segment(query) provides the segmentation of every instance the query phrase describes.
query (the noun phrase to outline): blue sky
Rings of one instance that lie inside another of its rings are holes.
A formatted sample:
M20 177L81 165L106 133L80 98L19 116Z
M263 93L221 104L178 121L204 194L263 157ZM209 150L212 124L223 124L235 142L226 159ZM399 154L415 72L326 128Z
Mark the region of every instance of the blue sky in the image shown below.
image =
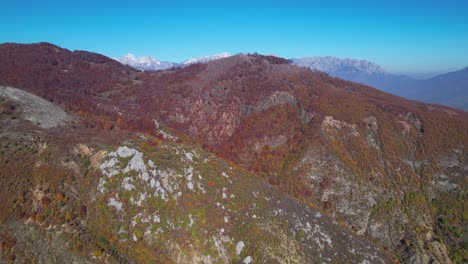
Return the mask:
M108 1L88 0L74 1L60 0L23 1L17 0L2 2L2 25L0 29L0 42L14 42L27 43L45 41L73 50L77 49L93 51L112 57L120 57L130 52L136 55L150 55L162 60L179 62L189 58L223 52L237 53L242 52L256 52L290 58L309 56L331 56L367 59L377 63L394 72L443 72L468 67L468 1L455 0L425 1L337 1L333 0L319 1L221 1L122 1L116 0Z

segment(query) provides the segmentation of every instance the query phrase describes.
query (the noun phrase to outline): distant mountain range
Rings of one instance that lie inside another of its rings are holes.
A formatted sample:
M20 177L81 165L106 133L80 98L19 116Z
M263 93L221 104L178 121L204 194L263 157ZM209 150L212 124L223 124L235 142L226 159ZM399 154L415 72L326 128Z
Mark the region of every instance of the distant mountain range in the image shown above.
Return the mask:
M380 66L374 63L365 60L349 59L342 59L334 57L326 56L328 57L306 57L299 59L293 59L293 64L300 66L305 66L315 70L321 71L323 72L346 76L350 76L354 77L360 74L386 74L385 70Z
M468 111L468 67L461 70L440 75L424 80L419 80L403 75L398 75L387 72L380 66L376 64L365 60L347 59L342 59L331 57L306 57L299 59L293 59L292 62L295 65L309 68L313 70L325 72L332 76L375 87L387 92L407 98L426 102L447 105Z
M183 62L182 64L184 65L188 65L198 63L205 63L211 61L229 57L233 55L224 51L223 53L206 56L199 57L190 59Z
M465 110L468 110L468 67L459 71L443 74L424 80L418 80L405 75L399 75L387 72L384 68L376 64L366 60L350 59L344 59L326 56L328 57L307 57L291 60L293 65L310 68L312 70L324 72L334 77L338 77L347 80L368 85L393 94L407 98L426 102L446 105ZM189 59L180 63L161 61L149 56L136 57L131 53L117 60L123 64L128 65L136 69L147 71L162 70L177 67L182 67L193 64L200 63L204 63L232 56L230 53L225 52L218 54Z
M136 69L148 71L161 70L168 69L174 67L178 65L177 63L170 62L160 61L150 56L144 56L136 57L132 54L130 53L117 60L123 64L128 65Z
M468 112L447 107L408 100L361 84L329 76L325 73L291 65L291 60L255 54L240 54L226 58L158 72L140 71L96 53L63 49L50 43L22 44L0 44L0 236L2 247L0 262L7 257L11 260L43 259L45 263L94 262L129 263L144 261L160 263L277 263L293 260L298 263L455 263L466 253L465 244L467 172ZM359 71L378 72L383 70L364 61L353 64Z
M230 53L224 52L223 53L189 59L181 63L170 62L164 61L160 61L150 56L144 56L136 57L130 53L121 58L116 60L123 64L128 65L134 68L139 70L150 71L163 70L172 68L177 67L181 67L193 64L200 63L204 63L215 60L232 56Z

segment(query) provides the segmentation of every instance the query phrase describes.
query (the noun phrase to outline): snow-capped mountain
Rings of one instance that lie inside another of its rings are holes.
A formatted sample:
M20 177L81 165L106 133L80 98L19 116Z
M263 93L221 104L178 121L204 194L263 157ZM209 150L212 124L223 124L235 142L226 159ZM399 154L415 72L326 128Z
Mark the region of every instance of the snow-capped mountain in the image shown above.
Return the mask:
M380 66L376 64L365 60L349 59L341 59L333 57L307 57L299 59L293 59L292 62L295 65L309 68L313 70L324 72L332 76L372 86L387 92L407 98L433 103L437 103L447 105L461 109L468 110L468 98L467 94L468 80L468 68L434 77L426 80L417 80L404 75L398 75L387 72Z
M293 65L309 68L316 71L322 71L332 76L372 86L393 94L412 99L421 100L427 102L444 104L462 109L468 109L465 92L467 86L466 69L456 74L447 75L447 78L434 78L426 80L417 80L404 75L399 75L388 72L382 67L372 62L366 60L352 59L342 59L328 56L326 57L307 57L291 60ZM232 56L230 53L225 52L218 54L194 58L185 61L180 63L160 61L150 56L145 56L137 57L131 53L121 58L116 60L139 70L150 71L163 70L176 67L185 67L192 64L203 63Z
M299 59L293 59L293 64L299 66L307 67L312 69L325 72L333 75L340 72L343 73L347 72L351 74L352 73L360 72L368 74L384 74L385 70L380 66L374 63L370 62L366 60L350 59L349 58L343 59L332 57L326 56L328 57L306 57Z
M324 72L332 76L372 86L394 94L401 95L406 91L408 87L412 85L413 79L406 76L392 74L388 72L382 67L366 60L352 59L344 59L326 56L328 57L306 57L299 59L293 59L292 64L303 67L309 68L313 70Z
M160 61L150 56L143 56L137 57L130 53L120 59L116 59L123 64L125 64L137 69L142 70L148 71L161 70L172 68L178 66L178 64L172 62Z
M182 63L184 65L188 65L198 63L205 63L211 61L220 59L232 56L233 55L227 52L223 52L223 53L207 56L200 57L194 58L187 60Z
M417 80L403 75L396 75L388 72L382 67L366 60L350 59L342 59L334 57L305 57L300 59L293 59L292 62L295 65L309 68L313 70L325 72L331 76L376 87L384 91L409 98L407 93Z
M175 67L182 67L198 63L203 63L232 56L233 55L227 52L223 52L223 53L206 56L189 59L181 63L170 62L164 61L160 61L150 56L143 56L137 57L130 53L121 58L116 60L123 64L128 65L136 69L142 70L149 71L163 70Z

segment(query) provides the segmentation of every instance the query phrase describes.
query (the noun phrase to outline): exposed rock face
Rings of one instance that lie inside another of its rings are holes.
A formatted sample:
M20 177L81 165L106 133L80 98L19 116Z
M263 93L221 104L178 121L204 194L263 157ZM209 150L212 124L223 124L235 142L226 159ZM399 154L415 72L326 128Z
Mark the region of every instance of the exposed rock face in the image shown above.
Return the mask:
M323 133L328 136L333 137L339 132L354 136L359 136L359 131L358 133L356 124L348 124L347 122L334 119L334 117L332 116L325 116L325 117L321 125L322 130L320 131Z
M0 87L0 97L5 97L15 101L19 103L23 112L24 118L41 127L46 129L53 128L58 126L63 125L72 118L65 113L61 108L42 98L26 92L22 90L16 88L8 87Z
M11 51L17 52L24 47L0 46L0 56L5 65L15 65L10 69L0 65L0 82L11 85L20 85L28 91L45 96L88 116L103 118L120 129L131 129L158 134L158 139L148 145L157 146L166 137L155 128L154 119L179 133L194 137L208 149L232 163L255 173L284 192L294 196L304 204L317 204L327 211L333 220L395 253L402 261L441 262L458 261L466 253L463 243L466 209L466 148L468 125L466 112L441 106L418 103L383 93L372 88L330 77L326 75L290 65L288 61L270 56L241 55L167 71L149 72L137 72L102 56L83 52L71 52L48 45L28 47L15 63L9 63ZM109 193L101 193L107 207L126 213L123 194L110 179L103 186L115 188ZM212 240L215 252L223 252L221 245L228 239L220 236ZM149 160L156 161L149 157L143 159L148 174L155 178L159 176L150 172ZM291 260L303 260L306 253L292 253ZM194 180L183 184L190 190L198 188ZM36 76L39 68L51 71L51 75ZM185 156L187 162L197 161L197 154ZM278 229L267 222L262 228L269 231ZM41 58L32 65L24 61L31 57ZM189 172L180 171L181 179L188 179ZM168 248L182 247L178 241ZM281 257L265 252L273 260ZM194 257L207 258L206 254L198 253ZM39 160L36 167L40 168L46 162ZM184 215L185 222L191 223L189 215ZM134 175L145 175L142 168ZM141 197L134 197L134 201L139 202ZM253 256L245 255L240 261ZM238 241L232 241L233 248Z
M382 158L379 166L372 169L369 174L363 175L351 167L352 163L345 163L332 152L326 149L312 146L305 151L298 164L293 170L299 173L305 173L315 198L334 217L343 221L359 235L368 237L394 252L399 252L402 261L409 263L453 263L447 249L448 244L442 243L434 234L441 224L433 224L437 221L434 217L434 207L426 201L431 200L437 200L449 193L456 196L456 191L461 185L466 186L466 178L460 175L467 175L465 155L461 148L453 150L450 154L439 157L436 171L427 173L425 167L431 166L426 162L420 162L416 157L420 137L424 136L423 125L421 121L412 114L408 114L406 119L409 125L408 131L404 139L409 145L411 159L398 169L391 180L382 178L386 173L387 162ZM321 124L322 130L331 142L347 142L352 138L356 138L361 142L365 142L368 148L375 149L377 157L384 157L383 146L381 142L378 122L375 117L368 117L363 120L365 124L364 133L358 133L352 129L351 125L327 116ZM403 173L418 180L424 177L424 184L419 184L411 180L402 178ZM406 182L403 186L400 182ZM388 184L393 185L390 189Z
M318 201L337 218L346 219L350 227L359 235L363 235L367 232L369 220L373 206L376 204L379 197L378 191L371 182L365 182L360 179L350 171L346 167L335 155L328 154L323 150L312 148L306 151L302 157L301 161L295 169L299 171L308 171L306 176L309 181Z
M105 130L91 132L87 129L63 127L60 131L34 143L15 141L14 135L26 133L36 135L37 127L21 132L0 125L2 152L0 163L5 170L0 170L0 191L8 196L2 198L2 205L10 209L1 211L0 239L1 243L0 262L15 258L20 262L37 261L41 263L60 262L99 263L128 263L141 260L169 263L258 263L335 263L345 259L357 263L391 263L393 255L345 229L317 208L308 206L258 179L244 170L233 167L225 161L193 144L171 140L172 134L163 137L139 136L126 131L119 135L126 144L106 145L107 138L119 136L118 132ZM266 139L271 146L285 139ZM12 163L7 162L13 152L18 162ZM19 172L16 178L11 177L10 172ZM11 134L4 134L7 128ZM158 139L158 145L151 145Z
M413 113L409 112L411 113L407 113L405 117L405 120L414 127L415 127L417 132L419 136L422 136L424 133L424 129L422 121Z
M378 125L377 120L375 117L371 116L364 119L365 124L366 122L367 128L367 142L369 146L375 148L379 150L381 149L382 145L378 136L379 134L378 128L379 129Z
M255 111L260 112L268 109L274 106L280 105L289 104L296 106L297 106L297 100L294 96L287 92L275 92L267 98L262 101L254 107Z
M120 225L119 236L122 242L143 240L150 244L155 244L166 236L165 247L179 263L190 263L190 257L211 263L229 263L237 259L253 258L247 254L255 248L256 261L287 263L292 260L301 263L331 263L344 259L355 262L386 263L391 259L378 247L369 244L342 230L321 212L298 203L264 184L259 184L238 178L233 182L235 171L223 172L223 177L218 179L215 191L207 183L212 176L199 170L205 162L199 152L169 147L166 151L176 152L182 167L162 169L157 162L147 158L138 150L124 146L108 154L100 167L104 176L98 186L98 191L108 206L114 208L113 213ZM176 237L167 236L168 234L190 231L205 233L203 246L214 249L215 254L205 255L199 253L195 255L182 250L185 246L178 241ZM202 200L210 200L213 204L204 208L205 214L211 215L211 219L207 219L194 208L185 208L186 212L181 215L164 215L171 203L185 204L185 200L195 198ZM259 230L262 239L254 237L245 232L255 229ZM247 199L254 201L243 205L241 199ZM238 231L245 225L251 226L244 231ZM229 253L235 247L237 253L233 256ZM241 206L234 211L232 205ZM239 250L239 242L235 241L242 241L242 246ZM246 246L250 247L248 251L242 249Z

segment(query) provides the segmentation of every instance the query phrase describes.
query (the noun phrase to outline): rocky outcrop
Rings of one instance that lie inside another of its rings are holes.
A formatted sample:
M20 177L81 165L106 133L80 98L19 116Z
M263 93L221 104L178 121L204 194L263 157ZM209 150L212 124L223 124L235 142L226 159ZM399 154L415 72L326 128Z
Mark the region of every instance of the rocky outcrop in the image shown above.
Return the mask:
M34 95L23 90L11 87L0 87L0 97L4 97L18 102L20 106L25 119L30 121L34 124L42 128L47 129L53 128L62 125L66 124L66 122L72 120L72 118L64 112L61 108L46 100L40 97Z
M138 72L97 54L67 51L51 45L39 44L30 46L0 45L0 82L20 87L58 103L91 118L98 117L107 121L106 125L120 129L158 134L158 138L144 143L139 151L168 153L166 166L179 169L180 180L188 181L189 172L182 165L167 166L180 156L157 148L166 137L156 129L153 120L157 119L181 135L180 140L190 137L226 160L259 176L253 182L265 180L298 199L298 204L320 207L328 213L332 220L397 254L402 261L460 261L467 252L462 248L466 208L466 150L468 121L466 112L441 106L423 104L387 94L372 88L330 77L325 74L290 65L288 61L271 56L239 55L203 64L195 64L179 69L154 72ZM103 215L108 215L110 209L125 212L126 205L135 206L122 188L117 188L115 174L101 185L112 190L99 193ZM150 161L157 162L150 154L138 171L127 168L134 174L127 177L145 176L145 168L150 181L165 174L152 173ZM201 236L195 238L201 241L211 241L211 249L221 254L227 238L220 234L215 240ZM174 241L173 248L188 248L198 256L206 256L203 245ZM277 232L278 252L288 252L288 246L278 241L289 235L285 228ZM277 227L267 222L248 231L258 235L260 228L274 234ZM101 179L88 172L83 179L90 186ZM216 170L218 175L202 186L208 192L210 184L215 187L222 172ZM296 250L291 250L290 260L303 260L305 255ZM132 156L118 155L117 161L127 164ZM196 152L184 157L186 161L199 161ZM190 216L185 213L177 220L190 224ZM275 260L281 258L265 249L264 254ZM228 192L221 190L215 198L230 197ZM194 197L180 202L196 201L200 193L190 192ZM47 158L37 161L36 168L42 168ZM100 157L92 161L99 164L106 152L101 152ZM233 261L241 261L254 256L249 254ZM194 173L191 186L198 191ZM227 229L214 223L218 233ZM140 230L135 237L144 237L145 230ZM209 161L200 171L209 171ZM90 164L86 159L75 164ZM203 200L210 205L218 200ZM90 125L89 129L99 131L98 127ZM132 199L144 203L140 196ZM116 226L110 233L119 233ZM69 167L68 173L78 171ZM159 196L150 198L161 202ZM225 252L236 250L224 247ZM229 244L234 248L238 241ZM48 70L48 75L38 74Z

